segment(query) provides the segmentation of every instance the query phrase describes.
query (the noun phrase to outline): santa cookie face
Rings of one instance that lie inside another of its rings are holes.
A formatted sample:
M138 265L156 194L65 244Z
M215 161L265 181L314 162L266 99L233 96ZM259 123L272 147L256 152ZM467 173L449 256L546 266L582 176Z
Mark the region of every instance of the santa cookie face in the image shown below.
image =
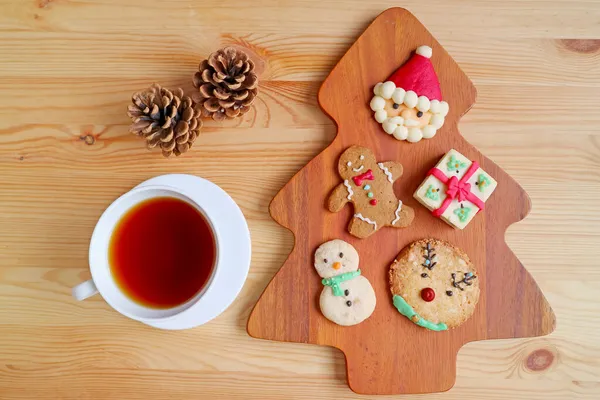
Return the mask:
M459 249L446 242L433 239L425 239L414 242L405 248L390 267L389 276L394 305L400 313L417 325L435 331L441 331L459 326L471 317L475 310L480 294L478 275L467 255Z
M352 245L337 239L322 244L315 253L314 267L322 278L323 289L320 298L320 308L325 317L338 325L349 326L357 324L368 318L375 309L376 299L374 291L369 281L361 275L359 268L359 255Z
M430 60L432 49L427 46L420 46L416 51L415 55L401 67L385 82L377 84L374 89L374 96L370 103L371 109L375 112L374 116L377 122L381 123L384 131L399 140L406 140L410 142L417 142L424 138L428 139L433 137L442 126L449 109L448 103L441 100L441 92L438 80Z

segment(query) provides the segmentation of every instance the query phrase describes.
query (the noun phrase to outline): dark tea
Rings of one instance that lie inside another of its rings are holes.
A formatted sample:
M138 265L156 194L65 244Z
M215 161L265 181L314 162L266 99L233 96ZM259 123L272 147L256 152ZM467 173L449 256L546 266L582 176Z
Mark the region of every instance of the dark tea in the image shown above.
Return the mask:
M207 283L215 266L216 246L214 235L208 222L198 210L186 202L173 197L158 197L141 202L128 211L117 224L110 239L109 250L109 261L113 277L121 290L137 303L148 307L162 309L178 306L193 298Z

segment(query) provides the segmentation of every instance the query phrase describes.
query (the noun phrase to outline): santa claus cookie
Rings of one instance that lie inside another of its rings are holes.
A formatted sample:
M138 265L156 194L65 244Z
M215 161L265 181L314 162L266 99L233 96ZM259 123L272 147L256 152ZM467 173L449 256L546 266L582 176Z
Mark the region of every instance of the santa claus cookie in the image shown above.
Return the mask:
M402 250L390 267L389 278L394 305L400 313L419 326L436 331L441 331L459 326L472 316L480 296L479 281L475 268L465 253L461 250L444 241L432 239L424 239L412 243Z
M384 131L399 140L406 140L410 142L417 142L424 138L428 139L433 137L442 126L449 109L448 103L442 100L440 85L431 61L432 51L431 47L425 46L420 46L409 60L391 75L386 82L376 84L370 106L374 113L375 120L382 124Z
M353 235L359 238L364 238L372 234L384 226L402 228L410 225L414 217L414 210L407 206L403 205L402 201L396 198L393 189L393 182L401 177L403 170L402 164L394 162L377 162L373 153L370 149L359 146L350 146L340 157L338 164L338 171L343 180L331 193L328 200L328 209L332 212L339 212L350 201L354 206L354 213L347 230Z
M339 325L346 326L355 325L366 319L373 313L376 303L375 293L369 281L361 275L359 268L359 257L355 248L346 242L337 239L322 244L315 252L314 267L322 278L323 289L320 298L320 307L323 314L326 318Z

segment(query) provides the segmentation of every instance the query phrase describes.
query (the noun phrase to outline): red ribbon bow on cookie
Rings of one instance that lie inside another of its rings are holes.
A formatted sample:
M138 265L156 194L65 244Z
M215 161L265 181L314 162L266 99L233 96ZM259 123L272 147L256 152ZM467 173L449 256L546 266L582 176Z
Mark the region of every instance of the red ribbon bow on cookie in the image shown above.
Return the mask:
M434 167L429 171L427 175L432 175L443 183L447 185L446 194L447 196L438 209L431 212L436 217L440 217L455 198L460 202L467 200L471 202L481 210L484 209L485 203L471 192L471 184L467 182L477 170L479 166L478 162L474 161L470 167L460 180L455 176L448 177L439 169Z
M447 182L448 187L446 191L446 194L453 199L457 197L460 202L467 200L470 194L471 184L467 182L460 181L453 175Z
M365 172L365 173L355 176L352 178L356 186L361 186L364 180L374 180L374 177L371 169L370 169Z

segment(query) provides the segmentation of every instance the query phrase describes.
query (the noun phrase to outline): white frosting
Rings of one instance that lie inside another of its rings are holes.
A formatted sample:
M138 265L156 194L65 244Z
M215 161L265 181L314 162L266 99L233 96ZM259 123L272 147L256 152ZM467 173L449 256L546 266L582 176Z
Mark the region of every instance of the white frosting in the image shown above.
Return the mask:
M375 115L374 115L377 122L382 123L387 119L387 114L386 110L382 109L375 112Z
M387 177L387 178L390 183L393 183L393 176L391 172L389 170L384 164L380 162L380 163L377 164Z
M404 120L403 118L399 116L395 116L388 119L388 122L398 125L402 125L404 124Z
M398 104L402 104L404 101L404 99L406 92L404 89L400 88L396 88L392 96L392 100L396 103Z
M396 88L396 86L394 82L390 81L387 81L382 84L380 88L379 87L380 96L385 99L390 99Z
M406 92L404 99L404 104L409 108L413 108L417 105L418 101L418 97L416 93L413 91L411 91L410 90Z
M422 132L423 138L428 139L434 137L437 132L436 128L430 125L428 125L422 128Z
M365 156L364 155L360 155L359 159L362 160L364 160Z
M378 96L374 96L370 102L370 106L373 111L383 110L386 104L385 100L382 97Z
M430 107L430 102L428 98L424 96L419 96L417 104L417 106L416 106L419 111L425 112L429 111Z
M398 125L393 123L388 120L387 119L382 125L384 131L389 134L392 134L395 130Z
M432 54L432 48L428 46L424 45L420 46L416 49L416 54L420 55L427 58L431 58Z
M361 213L358 213L353 216L357 218L358 218L365 222L374 226L374 230L377 230L377 223L368 218L364 217L363 217Z
M449 106L447 102L443 101L441 102L440 103L440 109L439 113L444 117L448 114L449 110Z
M430 125L434 127L436 129L438 129L442 127L444 123L444 117L439 114L434 114L431 118L429 124Z
M390 223L393 225L400 220L400 216L399 214L402 206L402 202L403 201L399 200L399 203L397 208L395 212L395 214L396 218Z
M345 164L349 167L353 164L351 163L353 162L349 161Z
M440 101L435 99L430 101L430 111L435 114L435 113L439 113L441 108L440 107Z
M364 165L362 165L358 168L353 168L353 171L356 172L360 172L364 167Z
M379 94L379 90L382 84L382 82L380 82L376 84L373 90L374 94L374 95L378 96Z
M409 127L415 127L420 125L420 122L416 120L412 119L406 119L404 123L404 126Z
M408 130L408 134L407 141L413 143L415 143L419 141L424 137L420 128L413 127Z
M354 193L350 185L349 184L348 180L344 180L344 185L346 188L348 193L347 200L351 200L352 197Z
M408 136L408 128L407 128L404 126L398 126L394 131L393 135L396 139L401 140L406 140Z

